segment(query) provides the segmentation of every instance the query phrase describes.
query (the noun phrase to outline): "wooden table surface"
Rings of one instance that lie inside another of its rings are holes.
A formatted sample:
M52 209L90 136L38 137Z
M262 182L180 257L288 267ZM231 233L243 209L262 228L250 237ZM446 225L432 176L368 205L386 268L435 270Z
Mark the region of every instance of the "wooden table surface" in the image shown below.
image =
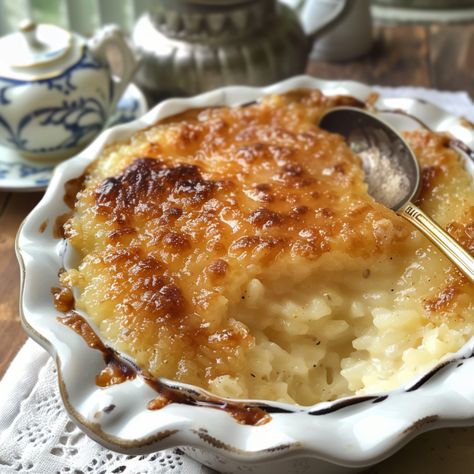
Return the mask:
M467 90L474 99L474 23L454 25L388 25L376 27L374 46L370 54L356 61L341 63L329 63L311 60L307 72L317 77L335 79L352 79L371 84L394 86L408 85L451 90ZM18 310L19 286L19 270L14 251L15 236L20 223L41 198L42 193L14 193L0 192L0 378L27 337L21 327ZM440 472L443 465L452 472L472 472L474 468L474 429L439 430L420 437L397 455L401 464L391 461L369 471L375 473L401 472L402 467L407 472ZM427 471L423 460L417 461L421 450L436 460L435 470ZM457 440L455 446L441 441L454 432ZM459 459L459 454L466 463L453 471L453 459ZM407 464L407 457L413 460Z

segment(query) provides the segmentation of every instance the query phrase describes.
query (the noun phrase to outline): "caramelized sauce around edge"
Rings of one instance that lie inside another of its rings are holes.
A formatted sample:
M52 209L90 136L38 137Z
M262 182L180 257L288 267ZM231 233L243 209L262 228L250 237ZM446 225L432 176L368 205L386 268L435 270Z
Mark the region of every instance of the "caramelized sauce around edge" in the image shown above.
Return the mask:
M43 234L45 231L47 227L48 223L48 219L45 219L40 225L38 229L39 233Z
M216 397L202 395L192 396L181 390L171 388L159 381L154 379L145 378L147 384L157 391L159 395L154 399L149 402L147 408L150 410L160 409L171 403L179 403L187 405L206 407L222 410L231 415L238 423L246 425L258 426L263 425L271 421L271 416L264 410L257 406L253 406L240 403L227 402Z
M160 381L150 378L138 368L134 366L119 355L112 348L105 346L84 317L73 311L68 311L65 316L57 319L62 323L72 329L84 339L88 346L102 352L106 366L96 378L96 382L98 386L104 387L134 379L139 374L143 377L147 384L157 392L158 396L146 405L149 410L160 409L171 403L179 403L187 405L207 407L221 410L226 412L234 418L238 423L247 425L258 426L271 422L271 417L266 411L259 407L238 403L227 402L210 396L192 396L178 389L170 388Z

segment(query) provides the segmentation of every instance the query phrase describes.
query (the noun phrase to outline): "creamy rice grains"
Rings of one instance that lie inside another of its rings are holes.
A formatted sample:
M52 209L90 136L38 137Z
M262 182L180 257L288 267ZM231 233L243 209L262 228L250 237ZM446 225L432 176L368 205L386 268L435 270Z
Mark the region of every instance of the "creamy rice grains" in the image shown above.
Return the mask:
M115 348L132 357L148 373L198 385L227 397L266 399L305 404L396 387L458 349L474 334L474 289L428 241L394 213L369 197L359 161L340 137L316 128L319 116L327 109L342 103L356 104L350 97L327 98L317 91L304 90L265 98L262 102L241 107L193 110L169 118L136 135L130 141L109 146L88 169L72 215L65 226L66 237L81 255L81 265L62 274L62 284L78 289L76 308L88 314L99 327L101 335ZM419 130L406 136L416 153L423 170L423 187L420 205L470 250L474 250L474 196L470 179L447 137Z

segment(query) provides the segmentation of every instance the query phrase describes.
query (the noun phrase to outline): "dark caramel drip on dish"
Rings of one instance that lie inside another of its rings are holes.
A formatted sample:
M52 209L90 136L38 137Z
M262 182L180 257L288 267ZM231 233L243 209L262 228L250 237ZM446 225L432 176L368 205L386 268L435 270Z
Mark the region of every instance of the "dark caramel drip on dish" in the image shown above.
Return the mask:
M77 178L72 179L68 181L64 184L64 194L63 199L65 204L72 210L68 212L60 215L56 218L53 229L53 237L59 239L63 239L66 237L65 226L66 223L72 215L72 211L74 208L78 193L83 189L85 183L86 175L85 173Z
M110 348L107 347L105 352L103 353L104 359L107 365L96 377L96 384L101 387L104 387L122 383L126 381L135 379L137 375L136 369L129 363L122 358L114 351Z
M100 351L104 353L108 351L106 347L85 319L75 311L68 311L64 317L59 317L58 320L63 324L69 327L82 337L88 346L92 348Z
M160 409L171 403L179 403L187 405L208 407L225 411L233 417L238 423L246 425L258 426L263 425L271 421L271 417L266 411L259 407L238 403L227 402L216 397L206 396L202 395L196 396L192 396L183 391L176 389L172 389L156 379L149 379L145 378L146 382L155 390L158 392L158 396L149 402L148 409L153 410Z
M67 212L56 217L56 219L54 223L53 232L53 237L57 239L62 239L66 238L65 227L65 225L71 216L71 212Z
M98 386L104 387L134 379L138 374L142 375L146 382L158 393L157 397L149 402L147 408L151 410L159 409L171 403L179 403L187 405L208 407L225 411L241 424L256 426L266 424L271 420L271 416L260 407L228 402L210 396L192 395L178 389L174 389L157 380L153 379L119 355L112 348L105 346L84 317L73 311L69 311L65 317L58 318L60 322L72 329L84 339L88 346L102 352L106 366L96 378L96 382Z
M38 229L39 233L43 234L45 231L47 227L48 223L48 219L47 219L41 223Z
M65 192L63 199L66 204L70 209L74 209L75 203L77 199L77 194L83 189L86 177L86 173L80 176L67 181L64 186Z
M271 416L261 408L243 405L228 405L224 409L228 413L239 423L242 424L254 426L260 426L266 424L271 421Z
M96 377L96 385L103 387L113 385L134 379L137 375L137 370L128 362L121 357L112 349L103 344L103 343L85 319L85 318L74 311L68 311L65 317L58 318L60 322L69 327L82 337L89 347L101 351L103 355L106 366Z
M70 288L62 287L60 288L54 287L50 289L53 296L53 303L59 312L66 313L74 309L75 302L73 294Z

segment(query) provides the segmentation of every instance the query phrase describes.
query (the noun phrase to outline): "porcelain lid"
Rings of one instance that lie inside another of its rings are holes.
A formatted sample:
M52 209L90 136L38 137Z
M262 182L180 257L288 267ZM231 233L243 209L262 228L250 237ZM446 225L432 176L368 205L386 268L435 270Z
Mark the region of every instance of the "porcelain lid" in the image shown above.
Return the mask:
M8 35L0 39L0 74L12 77L30 75L37 75L39 68L44 74L45 70L52 68L57 69L60 62L68 56L76 41L73 35L69 32L57 26L48 24L37 24L31 21L26 20L21 23L19 31Z

